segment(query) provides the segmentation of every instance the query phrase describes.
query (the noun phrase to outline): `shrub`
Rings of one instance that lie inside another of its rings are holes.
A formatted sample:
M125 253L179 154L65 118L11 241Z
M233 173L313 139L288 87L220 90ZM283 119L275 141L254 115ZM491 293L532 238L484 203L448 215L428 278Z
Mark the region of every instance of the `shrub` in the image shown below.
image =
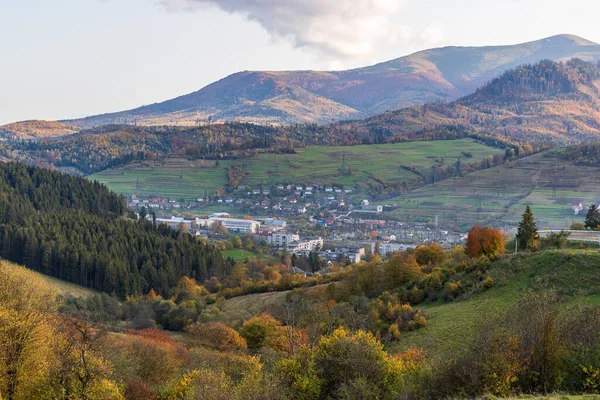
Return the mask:
M199 345L209 347L220 351L235 350L242 350L247 348L246 340L236 331L232 328L220 322L212 322L204 323L198 322L188 326L185 330L190 336L192 345Z

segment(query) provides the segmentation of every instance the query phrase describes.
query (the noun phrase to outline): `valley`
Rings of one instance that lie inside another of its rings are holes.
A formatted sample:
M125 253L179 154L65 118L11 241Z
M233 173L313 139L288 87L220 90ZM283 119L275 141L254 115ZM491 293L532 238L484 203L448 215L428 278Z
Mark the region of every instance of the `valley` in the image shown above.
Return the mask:
M321 400L554 399L593 400L600 394L600 175L600 43L565 34L519 44L431 48L373 65L344 70L243 70L186 95L133 109L66 120L30 120L0 125L0 400ZM140 78L160 61L161 73L152 77L154 85L176 76L187 85L210 77L209 62L220 72L269 65L253 47L224 56L219 35L197 42L185 57L164 40L175 30L182 48L189 48L187 30L174 29L163 18L179 18L190 12L224 12L212 22L227 27L224 17L236 13L290 48L277 55L313 50L330 67L353 58L339 47L369 55L368 38L344 42L349 30L384 25L395 8L385 2L348 3L348 10L335 2L257 2L158 2L164 13L144 14L144 26L161 27L160 37L135 33L152 39L153 47L135 68ZM43 54L49 74L54 64L66 69L73 64L87 73L77 87L106 107L85 51L70 43L74 61ZM101 45L108 37L87 43L103 72L117 74L129 67L115 42L107 52ZM110 81L113 96L124 96L125 87L141 88L132 76L122 88ZM288 11L312 33L301 35L298 26L273 26L289 20ZM414 36L409 26L394 40L376 36L392 52L400 36ZM435 23L413 37L446 36ZM87 97L69 90L69 81L55 102ZM131 53L136 35L118 36ZM204 51L200 63L196 54L208 42L220 50ZM332 38L338 15L349 18ZM8 107L24 99L13 88ZM189 29L211 25L189 18ZM118 2L95 2L96 7L119 7ZM362 25L355 14L374 14ZM31 111L22 106L18 113L27 119ZM110 32L120 33L117 17ZM241 43L239 32L227 32ZM28 92L25 104L35 104Z

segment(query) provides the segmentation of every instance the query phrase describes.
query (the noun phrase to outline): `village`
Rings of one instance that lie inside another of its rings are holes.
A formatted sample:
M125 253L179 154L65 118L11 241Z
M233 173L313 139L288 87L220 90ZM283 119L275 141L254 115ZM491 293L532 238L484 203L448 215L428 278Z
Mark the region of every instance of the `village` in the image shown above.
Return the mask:
M226 241L236 236L249 237L270 254L285 252L300 257L317 256L328 265L353 264L375 253L385 257L395 252L415 247L420 244L435 242L447 248L464 240L464 233L441 230L436 222L431 223L392 220L384 216L386 205L372 204L368 199L360 199L354 189L333 186L277 184L267 189L250 189L244 186L239 186L227 196L199 196L195 202L186 202L164 197L139 197L134 194L126 198L129 208L138 214L143 209L149 220L153 213L156 224L165 224L174 229L187 231L198 237L217 242Z

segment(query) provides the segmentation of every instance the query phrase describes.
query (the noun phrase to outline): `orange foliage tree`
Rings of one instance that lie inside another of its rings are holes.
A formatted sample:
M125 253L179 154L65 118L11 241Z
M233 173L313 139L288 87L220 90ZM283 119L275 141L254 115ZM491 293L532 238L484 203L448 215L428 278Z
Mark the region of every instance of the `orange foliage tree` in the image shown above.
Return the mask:
M475 226L469 231L467 240L466 249L467 253L472 257L478 257L482 255L489 257L494 257L504 252L505 247L504 238L502 234L499 230L487 227L476 226Z

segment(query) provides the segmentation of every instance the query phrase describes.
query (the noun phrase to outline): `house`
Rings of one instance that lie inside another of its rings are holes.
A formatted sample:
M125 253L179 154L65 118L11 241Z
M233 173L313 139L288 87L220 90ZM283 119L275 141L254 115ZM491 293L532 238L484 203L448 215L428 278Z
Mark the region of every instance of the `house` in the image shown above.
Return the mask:
M281 230L286 228L287 226L287 222L283 220L279 220L272 218L267 218L263 221L263 225L268 228L272 230ZM279 206L279 210L281 208L280 204Z
M225 203L229 204L233 203L234 199L233 201L233 198L226 198L225 201Z
M298 242L300 239L299 235L285 232L281 232L279 233L273 233L267 238L267 242L274 246L274 247L287 248L289 244L294 242Z
M263 195L268 195L270 194L270 190L266 189L265 188L262 192Z
M572 210L574 211L574 215L578 215L584 208L581 202L572 202L571 205Z
M285 187L283 186L285 185L279 184L277 186L276 184L276 189L279 190L284 190Z
M252 192L253 195L257 195L261 194L261 190L259 189L253 189Z
M294 241L288 244L288 250L296 254L301 254L307 251L316 251L320 250L323 246L323 239L320 237L309 238L302 240Z
M332 192L333 190L333 188L331 187L326 187L325 190L325 192Z

